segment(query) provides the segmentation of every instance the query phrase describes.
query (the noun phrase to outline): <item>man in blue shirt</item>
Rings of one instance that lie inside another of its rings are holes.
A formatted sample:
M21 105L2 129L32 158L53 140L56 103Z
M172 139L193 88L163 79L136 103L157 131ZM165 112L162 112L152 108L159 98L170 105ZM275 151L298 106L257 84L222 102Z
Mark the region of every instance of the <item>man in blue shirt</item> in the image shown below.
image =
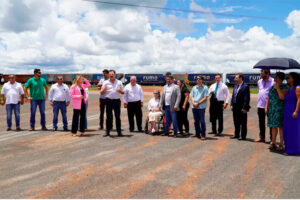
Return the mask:
M192 88L192 91L190 95L191 99L192 106L193 106L192 110L194 118L194 122L196 133L196 137L200 138L201 140L205 140L206 132L205 115L205 111L207 104L207 100L209 96L209 92L207 86L203 84L204 80L204 77L198 75L197 80L197 85ZM201 123L201 128L200 126Z

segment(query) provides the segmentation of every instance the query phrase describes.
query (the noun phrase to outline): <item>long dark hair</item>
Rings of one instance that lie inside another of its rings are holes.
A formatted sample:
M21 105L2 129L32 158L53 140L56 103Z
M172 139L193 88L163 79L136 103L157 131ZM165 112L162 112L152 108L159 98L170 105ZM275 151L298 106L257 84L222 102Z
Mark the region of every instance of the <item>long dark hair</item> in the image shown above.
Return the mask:
M289 74L290 78L291 76L293 80L293 86L295 86L300 85L300 77L298 73L294 72L290 72Z
M178 80L182 83L181 90L181 91L185 89L186 88L188 90L187 86L184 80Z

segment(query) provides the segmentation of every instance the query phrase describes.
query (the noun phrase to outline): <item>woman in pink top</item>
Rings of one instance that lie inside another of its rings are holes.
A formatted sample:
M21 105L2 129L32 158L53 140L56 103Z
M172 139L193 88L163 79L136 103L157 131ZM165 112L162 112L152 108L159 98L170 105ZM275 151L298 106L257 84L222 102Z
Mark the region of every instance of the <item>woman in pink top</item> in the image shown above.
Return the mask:
M75 136L80 136L84 134L85 130L85 117L86 109L87 97L85 89L89 87L91 85L88 80L87 80L81 75L77 75L73 82L73 84L70 89L70 96L72 99L73 111L72 130L72 135ZM79 117L80 115L80 134L76 134L78 129L78 125Z

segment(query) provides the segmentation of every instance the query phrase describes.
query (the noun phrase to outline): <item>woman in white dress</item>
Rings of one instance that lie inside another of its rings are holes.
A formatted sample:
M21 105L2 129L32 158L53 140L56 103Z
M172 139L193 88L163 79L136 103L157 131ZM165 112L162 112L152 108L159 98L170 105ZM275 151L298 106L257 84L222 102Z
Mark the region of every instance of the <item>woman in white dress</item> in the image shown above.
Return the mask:
M149 129L152 133L157 132L158 132L156 124L161 119L162 113L160 109L159 110L160 95L160 91L158 90L156 90L153 92L154 96L148 103L149 119L149 121L151 125Z

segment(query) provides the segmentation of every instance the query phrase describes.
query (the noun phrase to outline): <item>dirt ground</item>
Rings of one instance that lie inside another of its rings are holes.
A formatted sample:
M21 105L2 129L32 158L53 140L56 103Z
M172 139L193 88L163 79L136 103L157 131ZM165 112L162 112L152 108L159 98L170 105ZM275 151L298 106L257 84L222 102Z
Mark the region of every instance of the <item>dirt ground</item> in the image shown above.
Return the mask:
M289 156L268 151L268 144L253 142L259 134L255 95L251 95L251 109L248 115L248 133L246 142L229 139L234 130L231 111L227 109L224 113L224 134L221 138L208 134L207 140L202 141L194 137L194 130L192 113L190 108L189 115L191 136L176 138L158 135L154 136L136 132L132 133L128 131L127 111L122 107L122 126L125 137L115 137L117 132L112 132L112 137L103 137L104 131L99 131L99 97L97 92L91 92L89 97L88 118L88 131L85 137L72 137L70 133L62 131L61 116L59 120L59 131L40 131L38 111L36 117L37 131L28 132L30 108L28 104L21 106L21 127L25 130L21 132L6 132L6 116L5 107L0 107L1 118L0 131L0 198L126 198L286 198L299 198L300 172L300 162L299 157ZM144 87L145 96L144 117L146 113L147 101L151 98L153 89L162 89L162 87ZM52 109L47 101L46 112L47 127L52 130ZM207 108L206 116L207 132L212 131ZM73 111L69 106L68 111L69 128L71 125Z

